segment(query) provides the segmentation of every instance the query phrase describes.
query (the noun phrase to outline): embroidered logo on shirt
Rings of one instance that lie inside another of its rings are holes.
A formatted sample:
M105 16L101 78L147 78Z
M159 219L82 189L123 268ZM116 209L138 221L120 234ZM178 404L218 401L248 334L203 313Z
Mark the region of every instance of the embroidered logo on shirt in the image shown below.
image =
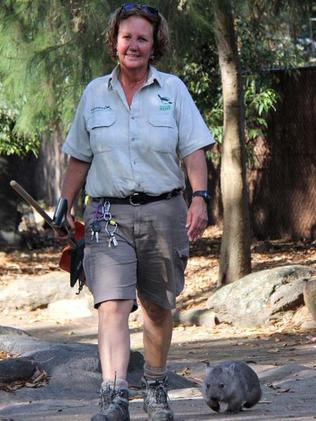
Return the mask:
M165 96L162 96L158 94L158 96L161 102L160 109L160 111L168 111L171 109L171 105L174 103L170 100L171 99Z
M111 106L105 105L103 106L97 106L91 109L91 113L94 113L100 111L110 111L112 110Z

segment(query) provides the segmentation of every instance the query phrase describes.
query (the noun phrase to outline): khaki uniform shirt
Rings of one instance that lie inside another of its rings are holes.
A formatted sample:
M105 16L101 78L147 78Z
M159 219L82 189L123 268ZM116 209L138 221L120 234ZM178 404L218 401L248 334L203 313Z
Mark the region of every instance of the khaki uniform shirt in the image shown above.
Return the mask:
M130 108L118 77L118 66L113 70L112 74L98 78L89 83L82 96L73 122L63 147L64 152L77 159L91 163L86 182L86 193L93 197L109 196L114 197L125 197L135 192L144 192L150 195L159 195L177 188L185 188L184 176L180 166L180 160L195 151L214 143L213 138L183 82L176 76L160 72L151 66L147 82L134 96Z

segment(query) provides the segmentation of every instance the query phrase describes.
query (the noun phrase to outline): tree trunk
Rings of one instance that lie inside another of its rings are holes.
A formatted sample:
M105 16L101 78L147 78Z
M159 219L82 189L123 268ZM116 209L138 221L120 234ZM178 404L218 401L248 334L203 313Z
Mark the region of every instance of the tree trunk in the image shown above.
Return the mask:
M21 157L14 155L6 156L0 155L0 183L1 187L0 192L0 245L7 245L18 246L21 238L18 233L18 227L21 221L21 214L18 208L18 203L24 203L10 186L10 181L15 180L21 184L31 195L34 195L33 177L35 164L36 160L33 154L29 153L28 155Z
M66 158L61 150L64 139L62 130L59 126L55 126L53 130L42 136L41 148L36 168L34 183L35 182L37 197L42 200L47 204L51 206L55 206L60 196L61 186L63 174L66 166Z
M221 246L218 286L225 285L241 278L251 272L250 231L250 226L248 202L248 195L246 179L244 113L243 89L241 80L239 59L234 28L232 9L230 0L214 0L214 18L216 42L219 56L219 62L221 74L224 106L224 138L222 147L221 168L220 178L223 207L223 236Z

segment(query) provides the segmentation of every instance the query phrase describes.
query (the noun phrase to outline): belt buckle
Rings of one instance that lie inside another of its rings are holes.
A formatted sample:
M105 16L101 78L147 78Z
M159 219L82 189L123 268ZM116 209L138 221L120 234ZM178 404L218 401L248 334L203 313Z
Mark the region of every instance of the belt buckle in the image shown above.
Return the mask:
M137 192L136 192L134 193L133 194L129 196L129 203L133 206L138 206L142 203L139 202L136 202L136 204L133 200L133 199L138 197L141 194Z

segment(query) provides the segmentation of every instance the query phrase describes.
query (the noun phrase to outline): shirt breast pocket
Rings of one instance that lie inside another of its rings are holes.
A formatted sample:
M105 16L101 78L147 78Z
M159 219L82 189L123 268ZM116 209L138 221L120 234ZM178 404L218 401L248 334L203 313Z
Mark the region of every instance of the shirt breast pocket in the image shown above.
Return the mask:
M175 153L177 146L178 134L176 122L172 115L152 114L148 118L150 132L149 137L149 144L152 149L158 152L169 153Z
M90 140L91 148L94 154L106 151L112 149L115 144L116 136L115 134L116 130L115 128L116 116L114 112L110 112L99 112L93 115L88 119L87 124L87 128L90 134Z

